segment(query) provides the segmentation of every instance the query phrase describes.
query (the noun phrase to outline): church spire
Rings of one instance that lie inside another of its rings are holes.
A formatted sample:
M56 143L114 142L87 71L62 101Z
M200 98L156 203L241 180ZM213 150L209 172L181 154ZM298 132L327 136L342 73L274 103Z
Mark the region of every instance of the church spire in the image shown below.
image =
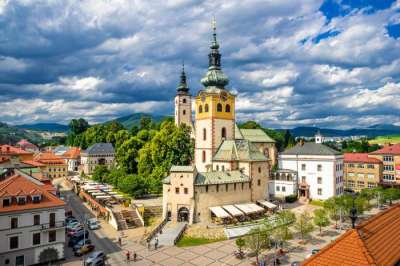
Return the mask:
M187 85L187 80L184 67L184 62L182 62L182 71L180 77L180 83L178 87L177 88L178 94L187 94L189 91L189 89Z
M205 77L200 82L206 87L214 86L223 89L229 83L229 79L226 76L221 69L221 55L219 52L219 45L217 40L216 27L216 22L215 17L212 21L213 39L210 46L211 51L208 55L209 61L209 67Z

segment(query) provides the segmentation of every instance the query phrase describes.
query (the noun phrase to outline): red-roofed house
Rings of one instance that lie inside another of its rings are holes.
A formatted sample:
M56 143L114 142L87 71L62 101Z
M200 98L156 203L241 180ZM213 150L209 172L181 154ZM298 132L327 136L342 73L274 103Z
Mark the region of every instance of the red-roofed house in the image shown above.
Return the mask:
M15 145L18 147L26 151L33 152L31 153L35 153L39 152L39 148L35 145L31 143L27 140L26 139L22 139Z
M382 175L383 166L381 161L375 158L370 158L368 153L344 153L344 172L345 188L354 190L355 191L360 191L365 188L372 188L378 186Z
M52 258L60 259L64 258L65 230L64 222L65 218L65 202L49 192L41 182L23 175L15 175L1 182L0 183L0 265L29 265L41 263L45 263Z
M369 154L369 157L378 159L383 162L382 184L391 184L396 183L394 184L400 185L400 144L396 144L392 145L388 145L376 151Z
M371 265L380 266L392 266L400 264L400 203L356 226L356 228L349 230L337 239L326 246L319 252L303 262L301 266L367 266Z
M16 159L20 161L27 160L32 160L33 158L33 153L28 151L26 151L20 148L9 145L0 145L0 160L11 159Z
M68 166L68 171L74 172L78 171L78 168L80 164L80 157L81 149L78 147L71 147L68 151L63 154L63 158L64 158Z

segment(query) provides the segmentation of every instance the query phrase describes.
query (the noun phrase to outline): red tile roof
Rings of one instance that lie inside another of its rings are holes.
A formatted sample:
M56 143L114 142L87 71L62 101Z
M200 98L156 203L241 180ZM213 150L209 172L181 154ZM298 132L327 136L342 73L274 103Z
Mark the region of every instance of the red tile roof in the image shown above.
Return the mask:
M374 163L372 164L382 163L379 159L373 158L368 157L368 153L344 153L344 162L347 163L353 162L358 163Z
M0 148L0 156L1 154L8 155L26 155L33 154L33 153L26 151L20 148L9 145L1 145Z
M376 215L370 219L362 223L355 228L348 231L328 245L315 255L303 262L302 266L341 266L386 265L394 265L400 261L400 204L397 204L385 211Z
M78 147L72 147L67 151L63 154L64 159L65 158L75 159L79 158L81 151L82 150Z
M43 152L38 154L34 157L34 161L39 162L45 164L65 164L65 161L61 158L57 156L52 152Z
M22 162L22 163L37 167L41 167L46 165L37 161L31 160L25 160L23 161Z
M35 145L31 143L27 140L25 139L20 140L16 145L17 146L18 146L24 149L25 148L37 149L39 148Z
M400 155L400 143L398 144L396 144L383 147L383 148L373 152L370 153L372 154L385 154L396 155Z
M47 208L60 207L65 206L65 202L49 192L49 188L44 185L39 185L35 183L27 178L21 175L15 175L9 178L8 178L0 183L0 197L11 196L24 195L28 196L29 195L42 194L42 200L38 203L33 203L29 198L26 204L19 205L14 202L9 206L5 206L0 205L0 213L5 212L9 212L27 210L42 208Z

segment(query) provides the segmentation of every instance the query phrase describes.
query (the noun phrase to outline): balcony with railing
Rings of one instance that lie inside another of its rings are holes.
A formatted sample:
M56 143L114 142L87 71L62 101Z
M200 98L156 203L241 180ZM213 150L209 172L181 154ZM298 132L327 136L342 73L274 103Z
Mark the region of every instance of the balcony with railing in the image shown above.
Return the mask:
M44 230L48 230L57 229L65 227L65 222L63 221L59 221L57 222L48 223L44 224L41 224L41 229Z

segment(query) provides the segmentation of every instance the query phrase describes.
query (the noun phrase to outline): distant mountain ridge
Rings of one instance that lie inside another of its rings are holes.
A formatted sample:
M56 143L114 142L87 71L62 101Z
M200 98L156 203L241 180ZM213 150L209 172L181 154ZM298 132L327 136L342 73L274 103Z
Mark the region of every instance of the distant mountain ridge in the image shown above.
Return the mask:
M0 144L14 144L18 142L19 140L23 139L27 139L33 142L36 142L41 140L41 136L38 134L34 132L28 132L27 130L19 128L3 123L0 122Z
M70 128L66 125L61 124L57 123L37 123L35 124L26 124L18 125L15 127L22 129L30 130L35 131L39 131L58 132L67 132L69 129Z
M318 130L320 131L322 135L329 137L336 136L342 137L351 136L355 136L364 135L371 138L378 136L395 135L400 133L400 126L393 125L387 124L377 124L371 126L367 128L356 128L345 130L334 129L313 127L297 127L289 130L291 134L297 137L303 136L306 137L313 137Z
M113 120L105 122L106 123L110 122L115 120L121 123L125 128L130 129L131 129L133 125L139 126L140 125L140 121L142 117L149 117L155 122L160 122L165 118L170 116L165 116L152 114L142 113L135 113L133 114L117 118Z

